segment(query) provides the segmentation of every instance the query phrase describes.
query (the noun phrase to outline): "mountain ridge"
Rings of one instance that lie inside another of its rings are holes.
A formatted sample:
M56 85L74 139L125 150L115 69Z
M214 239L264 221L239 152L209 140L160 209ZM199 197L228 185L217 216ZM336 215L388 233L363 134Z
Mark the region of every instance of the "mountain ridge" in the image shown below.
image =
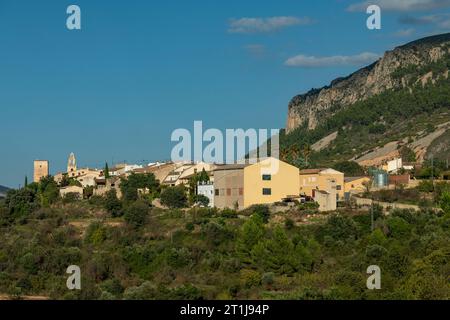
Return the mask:
M377 61L356 71L345 77L336 78L328 85L318 89L314 89L296 96L289 102L286 132L289 133L300 127L305 126L310 130L314 129L322 122L322 118L331 116L336 111L344 107L366 99L391 89L408 87L408 84L404 77L397 77L394 71L410 66L419 67L439 60L450 52L450 33L446 33L415 40L388 51Z

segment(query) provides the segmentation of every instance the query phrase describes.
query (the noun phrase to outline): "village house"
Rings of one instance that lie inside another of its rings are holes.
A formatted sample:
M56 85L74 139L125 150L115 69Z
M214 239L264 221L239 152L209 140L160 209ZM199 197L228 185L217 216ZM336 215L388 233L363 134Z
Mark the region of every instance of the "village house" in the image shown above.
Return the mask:
M93 194L96 196L105 196L108 192L112 190L116 190L116 194L119 199L122 198L122 193L120 187L121 179L118 177L111 177L107 179L103 177L104 178L99 178L95 180L95 188Z
M122 163L124 164L118 164L116 165L111 169L109 171L110 176L126 176L135 171L136 170L141 169L144 167L142 165L130 164Z
M395 158L393 159L388 161L383 165L381 169L389 173L393 173L396 174L400 171L399 170L403 168L403 165L402 158Z
M167 175L165 179L160 182L164 185L173 186L177 186L182 184L182 182L179 178L185 171L194 166L192 163L185 163L181 162L179 163L175 163L175 168Z
M214 170L214 205L219 208L230 208L243 209L256 204L271 204L292 197L298 197L299 186L299 182L297 178L299 174L299 169L275 158L266 158L254 164L242 164L218 165ZM271 168L277 168L277 170L271 170Z
M168 163L166 164L154 165L136 169L132 171L135 174L148 174L153 173L157 181L163 182L172 171L176 168L176 164L172 163Z
M90 186L95 186L95 179L96 179L104 175L102 170L87 168L77 168L76 156L72 152L69 156L67 168L67 172L63 173L58 173L54 176L54 180L59 184L64 180L64 176L77 180L81 184L83 188Z
M331 192L330 187L330 181L336 181L336 201L343 201L345 196L344 183L344 173L338 171L333 169L328 168L328 169L322 168L324 169L310 169L300 170L299 176L300 186L299 190L301 195L307 196L315 198L315 192L319 190Z
M410 176L409 174L406 174L402 175L389 175L388 180L389 178L389 185L390 185L401 186L399 185L408 186L410 183Z
M182 172L178 179L179 183L187 185L189 181L194 175L199 174L200 174L204 169L207 174L212 173L215 167L215 165L202 162L200 162L194 165L193 165Z
M62 198L66 197L67 194L77 194L80 200L81 199L83 198L83 187L77 186L68 186L66 187L60 188L59 193L60 191L60 195Z
M371 182L371 178L369 177L364 176L360 177L345 177L344 180L344 190L346 194L357 194L365 192L367 189L367 185L372 183Z
M198 195L202 195L208 198L209 200L208 208L209 207L213 207L215 206L214 197L214 183L211 181L207 182L199 182L197 188L197 193Z

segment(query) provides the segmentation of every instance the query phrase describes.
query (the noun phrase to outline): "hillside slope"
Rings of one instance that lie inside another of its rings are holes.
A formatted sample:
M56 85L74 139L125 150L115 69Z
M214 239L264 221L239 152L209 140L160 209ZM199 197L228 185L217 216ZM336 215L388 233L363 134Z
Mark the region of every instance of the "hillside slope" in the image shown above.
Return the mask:
M318 89L313 89L307 93L294 97L289 104L286 130L288 133L305 124L310 130L315 128L324 120L320 120L345 106L361 101L390 89L411 87L407 81L408 71L404 75L398 72L407 67L412 70L422 67L428 64L437 62L450 52L450 33L447 33L418 40L385 53L381 59L371 65L361 69L346 77L336 79L328 86ZM433 80L431 75L422 74L427 77L422 81Z
M314 165L328 165L339 160L355 160L365 165L376 165L388 158L401 154L404 149L413 151L418 162L423 162L430 154L428 149L433 146L435 140L447 135L450 130L450 81L449 77L450 61L450 33L417 40L388 52L377 62L346 77L335 80L329 86L294 97L289 105L286 133L281 139L282 153L286 160L299 164L294 157L310 157ZM450 147L443 142L439 147L439 156L443 159L450 156ZM312 150L312 154L299 152L294 150Z

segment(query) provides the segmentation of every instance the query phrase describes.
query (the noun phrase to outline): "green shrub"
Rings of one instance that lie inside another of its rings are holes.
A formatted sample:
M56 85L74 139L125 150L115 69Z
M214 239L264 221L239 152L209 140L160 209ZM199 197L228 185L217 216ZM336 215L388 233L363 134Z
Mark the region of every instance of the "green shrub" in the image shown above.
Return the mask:
M288 230L290 230L294 228L295 224L293 220L288 218L288 219L285 220L285 228Z
M182 185L174 187L169 187L163 190L161 194L161 204L173 209L174 208L183 208L187 206L187 199L185 187Z
M260 217L264 223L268 223L270 216L270 211L268 206L266 205L254 205L249 208L249 211L250 209L253 213L253 214Z
M195 225L191 222L189 222L185 224L185 229L189 231L193 231L195 229Z
M106 197L104 201L104 206L106 210L110 213L112 217L119 217L123 215L122 207L122 203L121 202L117 197L117 195L116 190L112 189L112 190L108 191L106 195Z
M240 280L243 286L247 288L251 288L256 286L260 286L262 278L260 273L254 270L246 269L242 269L240 272Z
M136 202L130 205L125 211L124 220L131 226L135 228L141 227L142 226L146 223L148 216L149 212L149 208L148 204L142 201L136 201Z

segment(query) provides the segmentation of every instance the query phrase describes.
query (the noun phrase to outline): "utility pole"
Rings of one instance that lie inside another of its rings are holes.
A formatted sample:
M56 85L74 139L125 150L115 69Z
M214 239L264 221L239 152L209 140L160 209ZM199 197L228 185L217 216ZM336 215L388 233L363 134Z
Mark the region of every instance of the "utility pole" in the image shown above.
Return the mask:
M431 164L432 172L431 177L433 185L433 191L434 189L434 158L432 154L431 157Z
M432 183L433 193L433 197L435 198L435 194L434 179L434 157L435 156L431 155L431 171L432 169L431 175ZM435 200L437 199L433 199Z
M371 213L371 232L375 231L374 230L374 199L372 194L372 198Z

